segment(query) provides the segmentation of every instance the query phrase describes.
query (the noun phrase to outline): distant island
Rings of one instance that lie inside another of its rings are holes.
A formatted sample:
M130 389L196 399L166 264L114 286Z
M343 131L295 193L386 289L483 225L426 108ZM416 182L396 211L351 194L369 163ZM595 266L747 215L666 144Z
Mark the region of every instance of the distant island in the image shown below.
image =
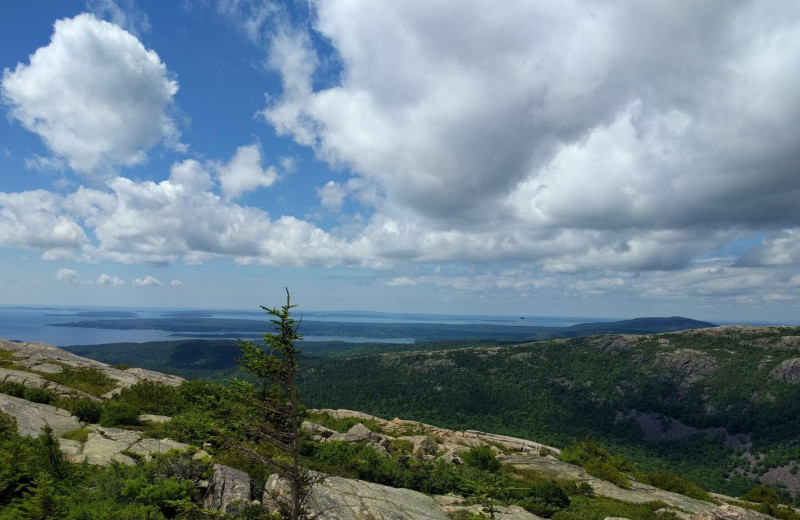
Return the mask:
M565 327L556 327L517 325L459 324L435 323L369 323L322 321L303 321L303 334L311 336L363 337L378 339L391 338L410 338L416 341L430 341L454 339L470 340L475 339L508 342L518 342L575 337L593 334L651 334L712 327L717 326L711 323L678 316L670 317L646 317L620 321L584 323ZM122 330L156 330L170 332L176 337L189 336L193 337L222 338L251 337L264 333L265 320L255 319L208 318L188 313L175 313L169 317L155 318L114 318L50 324L51 326Z

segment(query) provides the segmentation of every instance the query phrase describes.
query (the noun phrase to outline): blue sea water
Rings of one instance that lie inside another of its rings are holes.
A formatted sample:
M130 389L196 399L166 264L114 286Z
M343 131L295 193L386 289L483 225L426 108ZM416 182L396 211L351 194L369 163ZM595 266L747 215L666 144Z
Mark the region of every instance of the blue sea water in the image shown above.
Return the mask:
M121 342L140 342L170 340L178 339L173 332L157 330L119 330L53 326L57 324L106 318L157 318L180 317L243 319L264 320L267 327L267 317L263 311L231 310L133 308L0 306L0 338L23 341L38 341L58 346L81 345ZM473 324L545 326L557 327L592 321L604 321L594 318L566 317L531 317L509 316L479 316L403 313L383 313L364 311L302 311L303 320L354 323L416 323ZM409 338L380 339L365 337L360 338L329 336L307 336L305 340L345 340L351 342L412 342ZM181 334L181 338L192 337L191 334Z

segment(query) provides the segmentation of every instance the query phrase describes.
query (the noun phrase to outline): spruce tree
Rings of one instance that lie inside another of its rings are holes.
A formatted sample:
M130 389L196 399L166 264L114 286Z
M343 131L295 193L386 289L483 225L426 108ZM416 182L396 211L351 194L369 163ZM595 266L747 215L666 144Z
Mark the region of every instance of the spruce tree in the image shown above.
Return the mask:
M244 430L253 443L235 443L235 448L262 462L271 468L288 483L290 490L290 502L278 504L286 509L285 514L293 520L301 518L303 514L303 505L314 479L300 461L300 430L302 410L295 381L298 372L297 357L299 352L294 342L303 338L298 332L300 322L291 317L291 311L296 305L291 304L288 288L286 294L286 304L279 308L260 307L270 315L274 331L263 334L263 345L258 345L250 341L240 341L242 356L239 363L243 370L255 377L255 385L235 381L231 388L245 404L258 412L258 420L244 426Z

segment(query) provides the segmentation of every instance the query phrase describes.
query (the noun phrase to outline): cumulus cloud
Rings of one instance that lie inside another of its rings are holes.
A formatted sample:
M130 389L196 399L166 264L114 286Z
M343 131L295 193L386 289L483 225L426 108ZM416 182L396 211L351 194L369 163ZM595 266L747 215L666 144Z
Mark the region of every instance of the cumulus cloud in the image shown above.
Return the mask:
M133 281L134 284L138 286L148 287L149 286L163 286L163 283L157 279L153 277L148 275L143 278L138 278Z
M154 51L146 49L138 39L118 26L98 19L89 14L82 14L70 19L58 20L49 44L31 55L29 64L18 64L14 70L4 69L2 83L2 99L10 108L10 114L27 129L39 135L55 155L65 160L73 170L88 173L103 167L138 164L145 160L147 150L159 142L181 149L179 133L169 111L178 86Z
M98 285L106 285L115 286L124 284L124 280L120 278L115 276L111 276L104 273L97 278L95 283Z
M86 7L99 18L107 20L133 34L138 36L139 34L149 32L151 28L148 16L136 6L132 0L87 0Z
M317 65L323 62L305 27L286 27L271 40L270 64L284 78L281 97L272 96L262 114L280 134L288 135L333 165L344 164L359 176L381 186L376 218L366 236L390 222L456 245L452 250L475 258L494 256L498 245L509 258L534 260L561 256L568 264L598 264L635 269L672 269L687 265L697 254L727 240L734 230L800 225L795 202L800 194L800 177L796 173L800 152L790 136L800 112L800 101L791 93L800 87L800 74L786 65L800 56L800 10L797 6L666 3L646 7L623 1L602 3L577 0L556 7L546 2L505 2L501 8L481 1L380 6L364 1L324 0L315 3L314 31L330 43L342 68L335 85L313 88ZM318 190L323 207L341 210L348 189L333 180ZM690 229L671 254L661 244L660 237L681 234ZM560 251L548 252L558 233L575 239ZM417 257L430 257L425 241L417 241Z
M16 193L0 193L0 245L40 248L75 248L87 243L88 239L81 226L63 207L64 199L60 196L44 190L36 190Z
M55 279L59 281L74 284L80 283L77 272L71 269L67 268L61 268L57 270L55 275Z
M215 170L224 194L227 199L235 199L245 192L260 187L270 187L277 179L277 173L273 167L262 169L261 164L262 160L261 153L261 148L259 144L239 147L229 162L225 164L214 163L213 167Z
M181 286L185 284L182 281L178 280L171 280L170 283L171 286Z

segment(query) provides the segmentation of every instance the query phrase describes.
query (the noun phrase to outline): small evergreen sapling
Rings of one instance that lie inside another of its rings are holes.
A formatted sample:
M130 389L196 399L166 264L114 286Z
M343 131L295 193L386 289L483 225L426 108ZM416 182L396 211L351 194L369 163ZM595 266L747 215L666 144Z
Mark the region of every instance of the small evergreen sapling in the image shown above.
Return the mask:
M231 389L242 401L244 405L256 411L258 419L242 426L247 436L255 442L236 442L234 448L272 468L288 483L290 491L290 504L275 497L278 504L292 520L302 518L303 504L315 479L300 461L301 417L303 412L295 382L298 370L297 359L299 352L295 345L295 341L303 338L298 332L300 322L291 317L291 310L297 306L291 304L288 288L286 294L286 304L280 308L261 307L272 317L274 331L263 334L264 347L249 341L240 341L242 356L239 363L243 370L255 377L255 384L239 381L234 382Z

